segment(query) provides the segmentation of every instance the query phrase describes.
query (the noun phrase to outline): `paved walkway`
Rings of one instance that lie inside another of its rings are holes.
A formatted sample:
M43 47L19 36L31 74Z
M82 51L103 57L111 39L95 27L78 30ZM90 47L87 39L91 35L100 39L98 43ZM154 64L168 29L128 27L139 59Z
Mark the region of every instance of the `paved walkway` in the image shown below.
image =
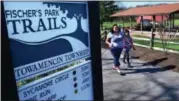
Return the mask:
M153 66L148 63L136 59L132 59L132 66L135 66L131 69L127 67L126 66L126 65L121 62L121 70L127 74L124 76L119 75L116 71L111 69L112 65L112 57L109 51L105 49L102 49L102 54L103 74L103 81L104 99L107 100L179 100L179 73L176 73L170 70L165 70L156 65L157 66ZM166 59L161 59L160 61L156 59L156 64L161 61Z

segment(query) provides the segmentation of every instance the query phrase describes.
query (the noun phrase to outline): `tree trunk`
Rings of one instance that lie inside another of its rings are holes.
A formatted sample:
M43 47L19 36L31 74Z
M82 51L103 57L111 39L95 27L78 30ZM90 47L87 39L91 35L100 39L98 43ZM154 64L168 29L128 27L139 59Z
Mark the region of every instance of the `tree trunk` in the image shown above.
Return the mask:
M77 30L82 30L81 24L81 20L82 16L78 15L80 16L75 16L75 17L77 21Z

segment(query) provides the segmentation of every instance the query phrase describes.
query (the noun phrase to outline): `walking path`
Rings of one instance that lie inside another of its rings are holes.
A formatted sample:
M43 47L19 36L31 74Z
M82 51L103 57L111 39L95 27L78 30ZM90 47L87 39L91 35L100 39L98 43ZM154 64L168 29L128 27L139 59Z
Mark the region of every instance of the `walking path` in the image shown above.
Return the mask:
M132 64L130 64L134 67L131 69L121 62L121 70L127 74L124 76L119 75L116 70L112 70L112 66L113 60L109 50L105 49L102 49L102 55L103 75L103 81L104 99L107 100L179 100L179 73L174 72L170 70L166 70L161 68L158 66L153 66L148 63L141 61L137 59L132 59Z

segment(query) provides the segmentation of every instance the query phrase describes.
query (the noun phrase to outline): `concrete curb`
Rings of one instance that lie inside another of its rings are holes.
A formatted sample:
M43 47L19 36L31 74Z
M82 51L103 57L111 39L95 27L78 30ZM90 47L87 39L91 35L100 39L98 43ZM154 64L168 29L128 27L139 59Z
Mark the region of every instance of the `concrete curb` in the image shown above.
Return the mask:
M165 49L165 50L161 48L155 47L153 47L154 50L165 51L173 53L175 53L179 54L179 51L169 50L171 49ZM151 48L149 46L137 44L138 43L134 43L134 45L143 47L147 48Z

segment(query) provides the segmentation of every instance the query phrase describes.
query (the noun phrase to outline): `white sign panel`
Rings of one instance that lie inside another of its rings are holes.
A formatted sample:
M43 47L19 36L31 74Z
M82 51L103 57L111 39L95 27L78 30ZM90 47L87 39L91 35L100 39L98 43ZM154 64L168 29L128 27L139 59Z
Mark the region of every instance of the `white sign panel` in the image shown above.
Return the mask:
M90 61L86 61L85 63L75 66L69 69L52 75L24 86L19 88L18 90L19 92L19 96L20 100L93 100L93 87L92 82L91 63Z
M10 41L10 45L12 56L13 64L16 80L17 82L31 78L36 76L62 67L71 63L76 60L90 57L89 31L88 22L88 6L86 2L4 2L5 15L8 32L8 36Z

